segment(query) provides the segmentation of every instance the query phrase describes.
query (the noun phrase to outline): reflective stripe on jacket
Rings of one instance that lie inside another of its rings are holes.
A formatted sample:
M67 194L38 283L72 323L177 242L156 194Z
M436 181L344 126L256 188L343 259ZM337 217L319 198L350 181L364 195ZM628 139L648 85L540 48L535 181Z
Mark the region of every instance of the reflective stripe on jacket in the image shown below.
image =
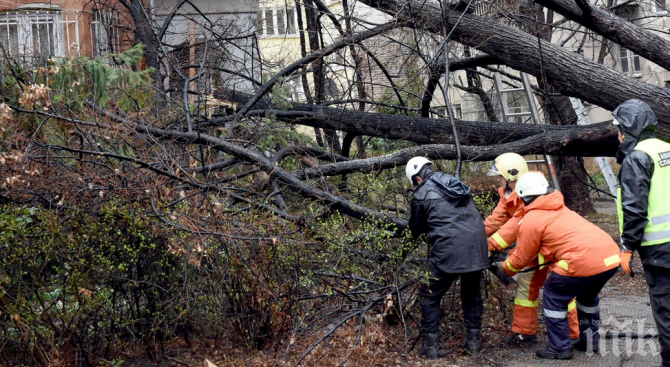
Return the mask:
M487 238L488 236L489 249L504 250L517 240L518 230L518 224L522 217L524 204L523 202L513 190L507 199L505 196L505 188L500 187L498 190L500 197L499 203L493 211L491 215L486 218L485 223Z
M664 142L658 139L653 138L641 141L635 146L635 150L641 151L647 154L654 162L654 168L648 197L647 218L648 222L644 228L644 234L642 237L641 246L649 246L663 244L670 242L670 144ZM617 208L619 223L620 233L623 234L623 223L624 217L621 194L621 188L618 189L617 196Z
M544 257L544 262L553 262L552 270L559 274L574 277L583 277L595 275L619 266L620 262L619 247L607 233L575 212L565 207L563 195L557 191L539 197L532 203L525 207L523 219L519 224L519 233L516 249L503 264L503 268L508 274L512 275L525 267L540 254Z

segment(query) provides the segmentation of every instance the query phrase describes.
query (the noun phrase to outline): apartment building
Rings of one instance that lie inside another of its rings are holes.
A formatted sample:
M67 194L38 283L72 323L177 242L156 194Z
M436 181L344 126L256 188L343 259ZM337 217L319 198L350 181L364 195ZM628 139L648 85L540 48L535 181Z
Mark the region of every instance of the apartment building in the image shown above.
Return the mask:
M52 57L74 57L78 56L103 57L110 53L119 52L122 46L122 39L119 28L115 26L118 19L118 15L97 8L95 3L87 0L56 0L49 2L42 2L26 0L0 0L0 57L20 57L27 61L32 60L43 60Z
M222 96L223 91L252 93L262 79L260 59L256 34L256 15L259 9L257 0L194 0L183 5L174 13L164 34L162 40L166 45L164 50L170 55L170 59L165 61L164 67L168 77L165 81L166 90L170 90L180 99L185 80L195 78L188 88L209 96L206 109L208 114L212 113L217 106L231 107L236 104ZM179 2L175 0L154 0L152 16L159 29L171 15ZM213 94L218 91L219 99L214 99Z
M260 53L271 74L274 70L278 70L303 57L300 42L299 16L304 28L308 28L304 6L299 12L294 4L279 0L260 0L257 21ZM328 100L345 100L358 98L359 93L355 84L355 64L349 47L345 47L323 59L324 77L324 92ZM386 66L393 79L401 80L404 76L402 71L411 55L392 40L409 36L410 32L403 30L393 30L385 35L371 38L362 43ZM360 63L365 90L368 99L379 100L388 89L389 82L376 63L367 56L363 50L357 49L361 57ZM358 32L391 19L387 14L355 1L348 1L348 13L352 18L352 32ZM322 28L319 36L324 47L340 40L342 36L328 16L322 15L320 19ZM294 101L305 101L304 89L301 84L300 75L295 74L284 82L289 85ZM346 28L344 16L344 3L340 0L324 0L323 2L340 23L342 28ZM313 81L312 74L308 73L308 86L313 91ZM310 52L308 41L308 32L304 31L306 46L306 53ZM374 105L367 108L374 109Z

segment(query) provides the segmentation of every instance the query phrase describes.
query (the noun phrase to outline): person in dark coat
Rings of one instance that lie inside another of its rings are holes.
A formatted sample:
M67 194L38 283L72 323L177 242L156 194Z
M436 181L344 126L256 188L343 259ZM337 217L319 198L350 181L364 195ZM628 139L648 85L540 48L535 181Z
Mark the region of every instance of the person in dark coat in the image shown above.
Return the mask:
M414 157L407 164L406 175L416 188L411 203L411 212L409 227L414 238L425 234L430 247L429 256L429 284L422 286L419 294L422 314L422 328L424 332L424 345L419 353L430 359L439 358L439 344L438 331L440 315L440 301L453 282L461 278L461 295L466 331L466 348L473 353L480 352L480 335L483 304L480 288L482 270L489 268L486 232L482 218L473 202L470 188L456 178L447 174L435 172L431 169L432 162L422 157Z
M618 128L620 145L617 154L617 160L621 165L619 176L620 185L617 201L621 237L622 267L630 276L634 275L630 265L633 251L638 251L643 265L646 280L648 284L652 309L660 338L662 366L670 367L670 144L656 138L657 120L655 114L645 102L633 99L624 102L613 111L614 119L613 124Z

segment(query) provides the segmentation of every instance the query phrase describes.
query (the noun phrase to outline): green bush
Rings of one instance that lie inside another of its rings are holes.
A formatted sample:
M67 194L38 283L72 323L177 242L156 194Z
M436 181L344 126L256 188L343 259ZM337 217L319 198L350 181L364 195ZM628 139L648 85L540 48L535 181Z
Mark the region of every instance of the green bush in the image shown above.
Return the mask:
M80 211L70 211L59 217L49 211L23 207L3 207L0 211L0 259L2 263L0 317L0 341L7 346L2 352L19 360L16 362L48 364L55 350L80 350L84 359L93 359L87 354L107 351L108 355L98 355L104 358L114 357L123 340L142 340L154 354L160 353L160 343L169 332L170 327L176 320L174 309L185 269L183 259L171 252L169 244L178 233L154 233L152 226L139 214L136 204L118 207L108 203L96 216Z

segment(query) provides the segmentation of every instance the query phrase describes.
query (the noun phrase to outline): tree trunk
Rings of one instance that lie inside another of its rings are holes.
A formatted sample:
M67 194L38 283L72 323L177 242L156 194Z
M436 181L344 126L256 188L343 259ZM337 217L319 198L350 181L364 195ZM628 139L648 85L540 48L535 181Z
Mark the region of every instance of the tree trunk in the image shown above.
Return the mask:
M306 51L305 28L303 22L302 12L302 8L299 0L295 0L296 11L297 17L297 23L299 31L299 35L301 51L301 57L303 58L307 55ZM307 76L307 65L301 66L301 82L304 93L306 100L309 104L313 104L313 100L311 92L309 86ZM314 129L314 133L317 143L321 148L325 147L320 129L315 127Z
M584 168L583 159L579 157L558 156L554 161L555 169L562 191L571 194L565 196L565 205L569 208L583 215L595 214L596 212L590 198L590 188L581 182L588 182L588 174ZM543 97L546 100L545 105L550 124L557 125L577 125L578 117L573 108L569 97L557 94L551 86L546 84L543 79L538 79L538 84L544 91ZM544 18L544 10L541 5L535 4L535 11L536 17L543 25L547 22ZM542 39L551 42L552 32L546 31L539 34Z
M265 116L268 112L279 120L288 123L326 129L331 129L359 135L377 137L395 140L406 140L421 144L453 143L452 131L447 119L383 114L302 104L293 104L293 109L289 111L277 110L271 105L259 103L258 110L250 111L249 115ZM580 135L593 130L600 134L595 144L584 147L584 155L595 154L599 156L614 156L618 146L616 129L609 123L570 127L562 126L481 122L456 120L456 125L459 131L459 137L464 145L491 145L509 142L548 132L571 130ZM216 92L215 97L237 103L243 104L251 97L246 93L223 91ZM225 123L228 119L214 119L200 123L200 129ZM573 150L571 154L582 155L580 151Z
M152 26L146 16L147 12L142 3L137 0L121 0L120 2L130 14L135 25L134 31L137 39L145 45L144 56L148 68L154 68L150 75L156 86L163 91L163 81L160 72L160 66L158 58L159 52L159 46Z
M583 152L590 146L596 145L602 133L596 130L577 132L572 128L567 130L556 131L545 134L540 134L516 141L504 144L478 147L468 146L461 146L462 158L467 161L485 161L492 160L500 154L508 152L516 152L523 155L545 153L556 155L562 155L571 150ZM442 145L425 145L408 148L387 155L363 159L353 160L323 165L313 168L304 169L293 173L297 178L304 179L340 175L358 172L370 173L380 170L402 166L411 158L415 156L423 156L430 159L456 159L456 148L452 145L440 144Z
M565 95L579 98L610 110L629 99L641 99L650 105L659 119L659 136L666 139L670 138L670 89L651 85L605 67L561 47L545 41L538 42L537 38L522 31L492 19L483 18L474 14L451 12L445 17L449 29L453 28L452 39L475 48L492 56L514 69L526 72L539 78L544 74L548 83ZM443 28L439 4L436 0L412 0L408 2L397 0L361 0L362 2L392 15L396 15L413 27L422 28L434 33L441 33Z
M320 49L318 36L319 24L317 17L317 11L316 6L312 0L304 0L310 51L312 54ZM312 63L312 73L314 82L315 96L314 103L319 104L325 101L325 78L323 64L323 57L320 57ZM328 147L333 152L340 154L342 149L340 143L339 138L334 130L324 129L324 133Z
M670 71L670 41L646 29L639 27L631 22L609 13L585 1L583 2L572 0L534 0L535 2L555 11L593 31L647 59Z

